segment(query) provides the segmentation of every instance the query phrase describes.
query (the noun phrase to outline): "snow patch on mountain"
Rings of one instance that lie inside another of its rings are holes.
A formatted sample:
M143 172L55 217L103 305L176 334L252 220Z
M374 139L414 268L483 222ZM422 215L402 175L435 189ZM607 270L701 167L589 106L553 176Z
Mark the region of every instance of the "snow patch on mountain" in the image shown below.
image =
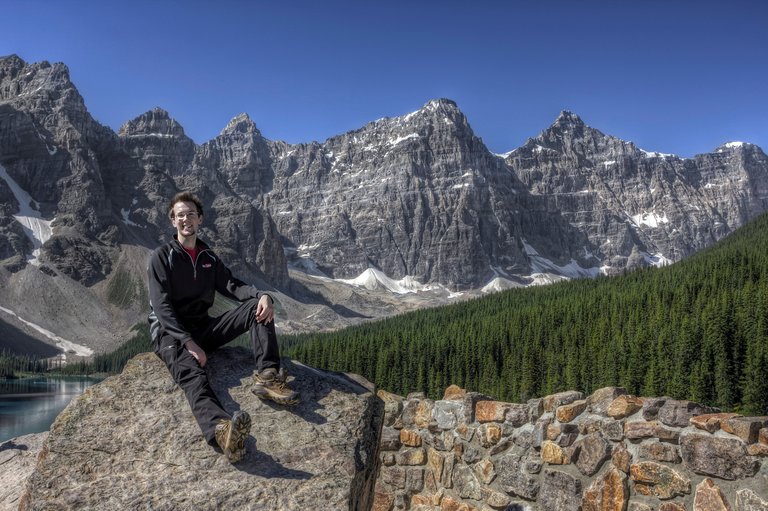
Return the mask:
M36 324L22 318L12 311L3 307L0 307L0 311L1 311L13 317L22 323L32 328L51 340L66 354L71 352L79 356L91 356L95 352L90 348L77 344L62 338L50 331Z
M356 278L352 279L337 279L337 281L358 287L362 287L370 290L374 290L383 288L397 294L403 294L412 293L423 290L425 286L420 283L413 276L407 276L399 280L395 280L389 277L381 271L373 268L368 268Z
M659 215L654 212L643 212L635 215L631 215L626 213L628 217L630 217L634 224L639 226L644 225L649 227L656 228L661 224L670 223L666 213Z
M4 167L0 165L0 175L7 183L19 204L19 213L12 215L21 225L24 232L33 244L34 248L32 254L28 256L28 262L34 265L40 265L39 257L42 246L52 235L51 224L53 220L47 220L43 219L39 211L31 206L37 204L28 193L19 186L13 178L9 175Z
M529 259L533 272L532 277L535 280L539 278L544 278L542 274L547 274L552 273L567 278L582 278L586 277L595 278L600 272L600 268L596 267L585 268L581 266L576 260L572 259L565 265L560 265L540 255L535 248L530 245L524 240L522 240L525 252Z

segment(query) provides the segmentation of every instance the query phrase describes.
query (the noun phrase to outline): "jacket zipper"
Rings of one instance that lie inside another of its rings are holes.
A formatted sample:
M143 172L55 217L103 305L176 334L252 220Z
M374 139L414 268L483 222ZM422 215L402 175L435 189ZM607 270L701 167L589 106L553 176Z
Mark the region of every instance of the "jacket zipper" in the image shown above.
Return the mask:
M185 251L187 250L182 250L190 259L193 264L193 280L197 281L196 280L197 260L199 260L200 256L204 253L208 251L208 249L204 249L199 252L198 253L195 259L193 260L190 254Z

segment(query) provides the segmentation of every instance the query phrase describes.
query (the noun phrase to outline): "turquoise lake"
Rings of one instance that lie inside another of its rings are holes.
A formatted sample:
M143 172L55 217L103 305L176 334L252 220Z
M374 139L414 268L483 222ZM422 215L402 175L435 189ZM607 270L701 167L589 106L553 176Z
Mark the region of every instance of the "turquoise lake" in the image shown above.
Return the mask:
M48 430L56 417L73 398L83 393L86 389L98 381L93 379L72 377L63 378L49 377L38 377L36 378L8 379L0 378L0 442L19 436L31 433L36 433Z

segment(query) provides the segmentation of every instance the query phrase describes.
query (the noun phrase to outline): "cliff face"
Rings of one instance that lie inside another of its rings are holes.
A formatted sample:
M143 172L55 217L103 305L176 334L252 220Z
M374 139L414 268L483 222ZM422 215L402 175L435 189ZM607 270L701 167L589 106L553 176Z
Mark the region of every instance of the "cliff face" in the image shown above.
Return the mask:
M623 269L678 260L713 243L768 207L768 159L761 149L751 144L728 142L711 153L688 158L645 151L628 142L604 134L588 126L578 116L564 111L551 127L506 156L506 161L532 193L545 199L567 219L569 223L589 238L607 273L617 273Z
M242 348L222 348L208 359L213 386L227 410L245 409L254 420L245 458L234 466L205 443L181 390L175 385L162 362L152 352L135 357L120 375L105 380L74 400L55 420L22 499L21 510L76 509L309 509L321 504L324 509L370 509L376 467L377 443L383 417L382 404L363 379L318 371L292 362L286 365L294 379L292 386L301 392L302 402L291 409L261 401L251 393L252 355Z
M480 288L496 276L524 284L541 272L573 277L618 273L624 269L676 261L723 237L768 207L768 156L752 144L728 143L708 154L687 158L649 152L590 127L572 113L564 111L548 129L502 158L489 152L453 100L435 99L409 115L381 119L324 142L292 145L265 139L247 114L237 115L216 138L198 146L184 134L183 127L158 107L124 124L117 134L93 121L63 64L28 64L14 56L0 59L0 162L9 176L35 203L34 210L51 223L52 235L44 241L42 261L88 286L111 274L117 259L114 248L126 241L152 246L166 233L165 202L177 189L192 189L210 205L203 232L238 273L285 287L288 281L286 256L336 278L353 279L371 267L397 280L409 276L423 283L440 283L455 289ZM11 217L22 205L5 178L0 181L0 195L10 200L0 219L5 267L22 268L31 246Z

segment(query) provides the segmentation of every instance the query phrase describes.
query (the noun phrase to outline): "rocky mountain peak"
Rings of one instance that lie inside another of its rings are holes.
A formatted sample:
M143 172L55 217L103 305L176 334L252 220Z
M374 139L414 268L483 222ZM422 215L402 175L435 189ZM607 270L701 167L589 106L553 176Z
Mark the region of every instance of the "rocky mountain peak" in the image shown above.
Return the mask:
M0 57L0 80L3 80L6 76L14 77L22 68L26 66L26 62L17 55L15 54Z
M241 113L233 118L221 132L220 135L237 134L253 134L260 135L260 132L255 124L247 113Z
M586 125L583 121L579 116L572 112L567 110L562 110L555 121L552 125L553 129L555 127L565 128L570 127L583 127Z
M713 151L716 153L732 152L755 148L754 144L738 141L732 141L722 144Z
M142 137L151 136L165 138L175 137L182 138L187 138L182 126L174 119L170 117L169 113L162 108L156 107L151 110L144 113L130 121L126 122L118 131L118 135L122 137Z

